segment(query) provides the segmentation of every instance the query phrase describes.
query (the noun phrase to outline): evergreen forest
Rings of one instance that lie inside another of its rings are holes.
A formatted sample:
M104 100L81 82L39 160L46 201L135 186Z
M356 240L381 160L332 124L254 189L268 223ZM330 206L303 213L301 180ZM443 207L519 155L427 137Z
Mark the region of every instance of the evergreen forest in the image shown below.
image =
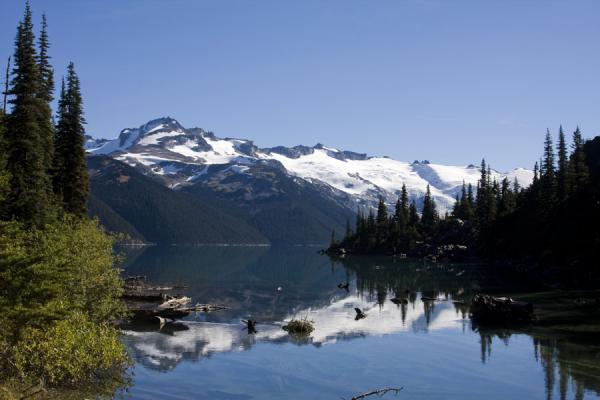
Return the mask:
M451 213L440 215L428 187L421 209L411 200L404 185L393 210L389 210L384 201L380 200L377 210L358 210L355 226L348 222L344 237L340 241L332 234L330 253L388 254L470 260L492 260L504 264L529 265L546 272L573 272L579 281L585 282L590 274L597 274L600 254L600 206L600 137L585 141L579 128L574 129L569 144L561 125L555 145L549 129L545 136L542 157L534 166L533 184L523 188L518 181L510 182L505 178L501 181L494 180L490 165L483 159L480 168L480 177L476 186L463 184Z

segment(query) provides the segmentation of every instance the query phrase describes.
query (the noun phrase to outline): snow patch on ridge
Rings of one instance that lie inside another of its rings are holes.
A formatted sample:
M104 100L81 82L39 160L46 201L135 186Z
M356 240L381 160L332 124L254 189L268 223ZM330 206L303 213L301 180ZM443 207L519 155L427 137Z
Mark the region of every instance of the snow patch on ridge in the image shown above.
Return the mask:
M175 120L168 118L159 118L137 128L123 130L117 139L108 142L100 147L87 150L92 154L106 154L131 165L145 167L145 173L153 173L168 178L168 186L173 187L192 182L209 173L209 165L230 165L225 169L214 170L248 175L252 174L252 164L271 163L273 167L284 169L289 175L329 190L331 196L349 196L353 204L343 203L354 209L357 205L375 205L382 196L389 205L393 204L399 196L402 185L406 185L411 198L417 201L422 200L428 184L441 213L451 208L456 194L460 193L463 183L476 186L480 173L478 168L473 166L451 166L424 162L408 163L385 157L369 157L364 154L343 151L320 144L313 146L278 147L258 150L250 140L226 138L219 138L198 128L185 129ZM523 188L531 184L533 172L521 167L504 174L492 170L493 178L499 181L506 176L512 184L515 177ZM195 166L188 169L184 165Z

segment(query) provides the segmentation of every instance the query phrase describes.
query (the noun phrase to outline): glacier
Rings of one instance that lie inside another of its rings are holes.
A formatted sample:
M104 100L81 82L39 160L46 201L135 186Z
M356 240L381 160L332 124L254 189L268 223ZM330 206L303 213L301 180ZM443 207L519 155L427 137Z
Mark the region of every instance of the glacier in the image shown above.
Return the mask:
M428 185L441 213L450 210L462 188L463 183L476 186L480 175L479 168L473 165L452 166L422 161L407 162L379 156L369 156L365 154L341 150L320 144L309 146L258 148L250 139L220 138L214 134L199 128L186 129L175 119L167 117L152 120L137 128L123 129L115 140L86 140L86 150L91 154L107 155L139 169L144 173L157 178L175 190L198 183L215 173L252 175L254 165L268 166L281 170L291 177L303 180L324 189L341 204L354 211L359 207L374 207L382 197L389 206L395 203L400 193L402 185L406 185L410 198L420 203ZM499 180L507 177L511 183L516 179L523 188L530 185L533 178L533 171L523 168L516 168L506 172L492 171L493 178Z

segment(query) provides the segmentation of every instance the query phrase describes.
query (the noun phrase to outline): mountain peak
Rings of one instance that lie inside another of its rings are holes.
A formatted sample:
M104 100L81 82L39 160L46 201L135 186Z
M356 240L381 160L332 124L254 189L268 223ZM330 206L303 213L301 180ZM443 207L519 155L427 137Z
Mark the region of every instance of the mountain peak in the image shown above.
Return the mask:
M141 126L140 129L143 135L153 132L160 131L183 131L184 129L182 125L176 120L170 117L161 117L152 120Z

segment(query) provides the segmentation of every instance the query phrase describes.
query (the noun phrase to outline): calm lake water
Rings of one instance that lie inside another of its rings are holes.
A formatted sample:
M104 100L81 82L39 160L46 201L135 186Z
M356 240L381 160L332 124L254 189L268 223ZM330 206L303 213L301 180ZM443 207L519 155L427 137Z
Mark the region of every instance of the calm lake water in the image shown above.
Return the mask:
M188 286L181 293L191 296L194 303L217 303L230 309L211 313L199 313L176 325L158 330L125 330L123 339L135 362L131 397L137 399L341 399L382 387L405 387L399 395L388 394L385 398L420 399L600 399L600 351L596 339L504 330L477 329L470 324L467 307L452 301L470 298L474 292L486 290L501 293L504 283L476 267L379 258L354 258L335 263L316 253L317 248L205 247L153 247L129 252L124 267L128 275L145 275L153 282L184 283ZM281 323L293 317L306 317L315 322L315 330L309 339L294 339L281 329ZM240 321L249 318L259 321L256 334L249 335ZM390 301L396 294L408 297L408 305L397 305ZM355 321L355 306L367 313L367 318ZM349 290L338 289L337 284L350 282ZM421 296L439 298L434 302L423 302Z

